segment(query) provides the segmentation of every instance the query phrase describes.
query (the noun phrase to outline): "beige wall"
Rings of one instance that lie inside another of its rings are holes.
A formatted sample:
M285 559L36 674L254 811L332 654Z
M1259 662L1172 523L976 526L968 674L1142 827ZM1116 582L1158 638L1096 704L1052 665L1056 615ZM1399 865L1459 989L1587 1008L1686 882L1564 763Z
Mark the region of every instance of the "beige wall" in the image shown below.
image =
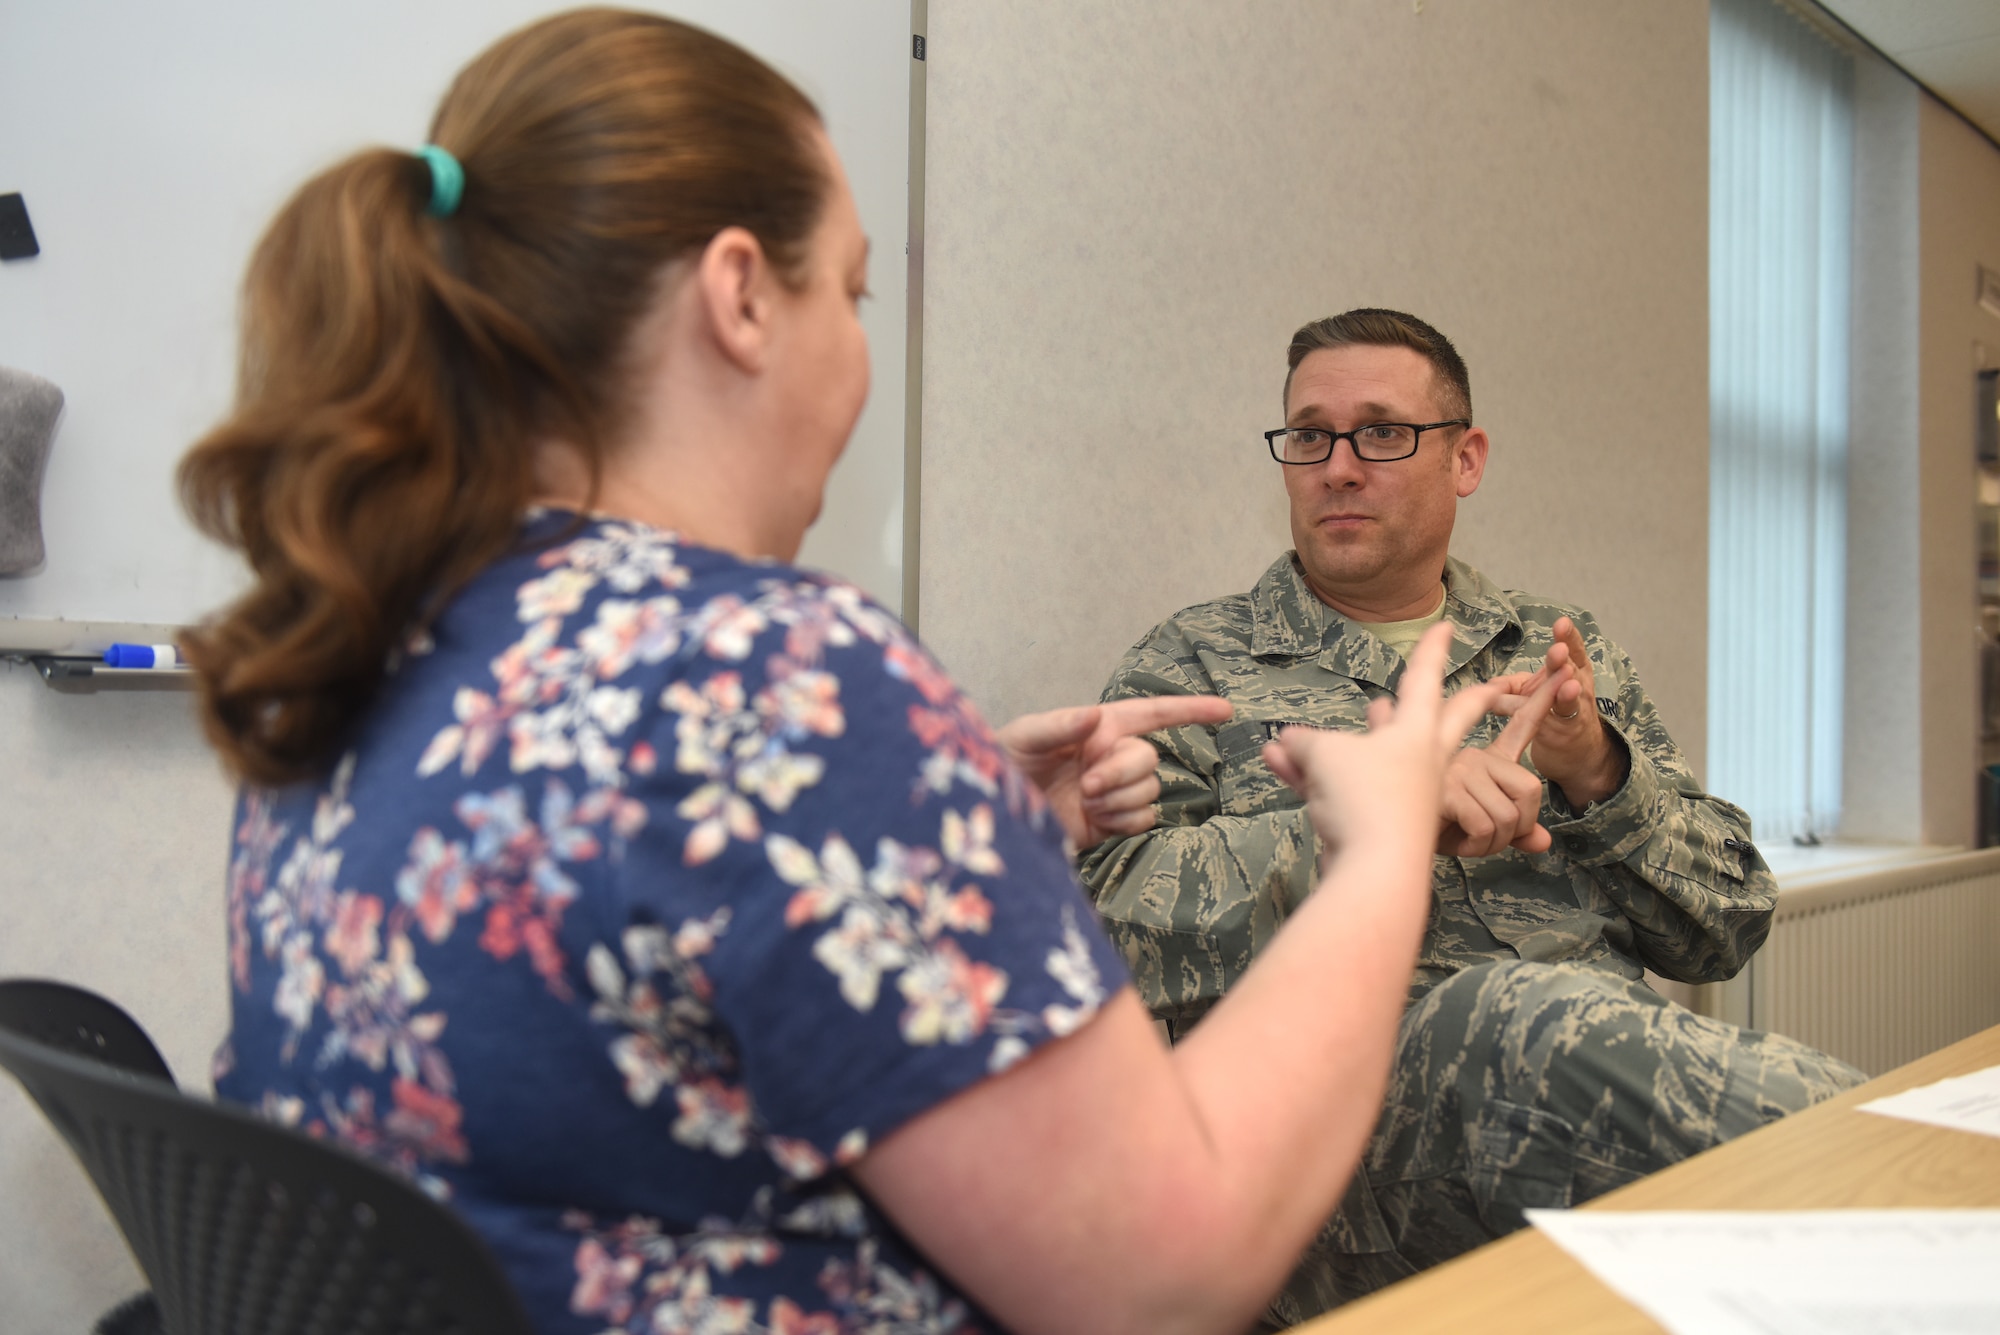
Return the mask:
M1975 777L1977 766L1976 590L1973 497L1976 345L1984 345L1987 366L2000 362L2000 320L1976 306L1977 266L2000 269L2000 152L1932 99L1924 98L1920 118L1920 380L1923 656L1921 675L1924 827L1928 842L1971 843L1975 836Z
M1582 602L1632 651L1671 728L1698 764L1705 725L1707 468L1707 5L1701 0L1425 0L1270 3L1241 0L1022 0L1004 5L938 0L930 14L921 631L992 715L1094 697L1122 651L1160 618L1193 601L1246 589L1288 542L1281 483L1257 433L1279 423L1284 347L1297 324L1354 305L1412 309L1453 336L1470 364L1477 413L1495 440L1487 483L1460 511L1457 549L1503 582Z
M127 692L67 696L47 689L32 668L0 665L0 977L50 976L100 991L132 1010L159 1044L182 1087L206 1092L210 1059L227 1023L223 881L231 795L198 731L186 692ZM12 1080L0 1077L0 1330L10 1335L76 1335L111 1305L145 1286L118 1233L64 1144Z

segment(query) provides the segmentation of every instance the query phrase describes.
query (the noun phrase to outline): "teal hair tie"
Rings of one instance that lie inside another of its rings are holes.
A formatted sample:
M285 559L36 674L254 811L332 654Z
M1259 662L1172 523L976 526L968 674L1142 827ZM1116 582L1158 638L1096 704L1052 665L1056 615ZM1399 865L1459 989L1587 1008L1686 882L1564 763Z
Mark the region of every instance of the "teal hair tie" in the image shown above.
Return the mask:
M446 150L434 144L426 144L417 149L417 154L428 166L431 176L432 188L427 210L431 215L442 218L450 217L456 212L462 199L464 188L464 172L460 163Z

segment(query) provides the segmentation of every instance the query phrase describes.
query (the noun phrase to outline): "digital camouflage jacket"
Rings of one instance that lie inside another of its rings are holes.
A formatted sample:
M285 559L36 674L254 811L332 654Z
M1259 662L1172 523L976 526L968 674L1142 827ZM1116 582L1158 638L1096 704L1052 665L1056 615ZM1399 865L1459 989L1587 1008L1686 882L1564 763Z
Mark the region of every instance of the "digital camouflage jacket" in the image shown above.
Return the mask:
M1361 729L1369 699L1394 693L1404 667L1402 656L1316 598L1289 552L1248 592L1187 608L1154 629L1120 662L1103 699L1214 692L1235 704L1234 720L1215 728L1191 726L1152 735L1161 755L1158 827L1142 836L1110 840L1083 854L1079 868L1149 1007L1178 1033L1198 1018L1245 972L1251 959L1315 884L1316 843L1299 798L1262 763L1260 748L1286 724ZM1434 907L1412 984L1412 998L1458 970L1492 959L1592 964L1636 980L1644 967L1689 983L1733 976L1766 938L1776 898L1775 881L1750 841L1749 818L1740 808L1702 792L1626 657L1580 609L1500 588L1467 564L1449 559L1445 615L1455 626L1446 690L1541 666L1560 616L1572 617L1590 650L1600 711L1631 753L1630 775L1620 792L1577 813L1546 785L1541 819L1555 839L1547 853L1434 859ZM1484 746L1505 723L1489 716L1468 742Z

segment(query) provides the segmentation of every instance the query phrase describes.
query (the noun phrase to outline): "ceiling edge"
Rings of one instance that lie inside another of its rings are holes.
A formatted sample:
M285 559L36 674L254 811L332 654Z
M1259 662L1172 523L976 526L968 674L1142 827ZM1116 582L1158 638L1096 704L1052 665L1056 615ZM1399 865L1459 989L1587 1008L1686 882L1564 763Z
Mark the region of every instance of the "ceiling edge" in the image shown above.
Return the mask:
M1911 80L1924 93L1955 116L1999 153L2000 138L1911 71L1892 55L1882 49L1834 12L1815 0L1779 0L1835 39L1876 56Z

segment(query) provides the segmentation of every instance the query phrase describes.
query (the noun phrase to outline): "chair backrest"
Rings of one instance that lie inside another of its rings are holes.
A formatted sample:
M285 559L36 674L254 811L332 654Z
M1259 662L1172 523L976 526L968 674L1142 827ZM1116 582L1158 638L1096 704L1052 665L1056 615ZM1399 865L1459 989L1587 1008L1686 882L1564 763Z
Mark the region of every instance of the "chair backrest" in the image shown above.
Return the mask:
M533 1335L509 1281L479 1237L456 1214L395 1174L345 1151L225 1105L190 1099L157 1080L26 1037L0 1016L0 1063L18 1079L75 1151L116 1219L154 1291L166 1335Z
M91 1057L132 1073L175 1083L167 1063L142 1027L122 1008L98 994L64 983L38 979L0 979L0 1029L62 1051Z

